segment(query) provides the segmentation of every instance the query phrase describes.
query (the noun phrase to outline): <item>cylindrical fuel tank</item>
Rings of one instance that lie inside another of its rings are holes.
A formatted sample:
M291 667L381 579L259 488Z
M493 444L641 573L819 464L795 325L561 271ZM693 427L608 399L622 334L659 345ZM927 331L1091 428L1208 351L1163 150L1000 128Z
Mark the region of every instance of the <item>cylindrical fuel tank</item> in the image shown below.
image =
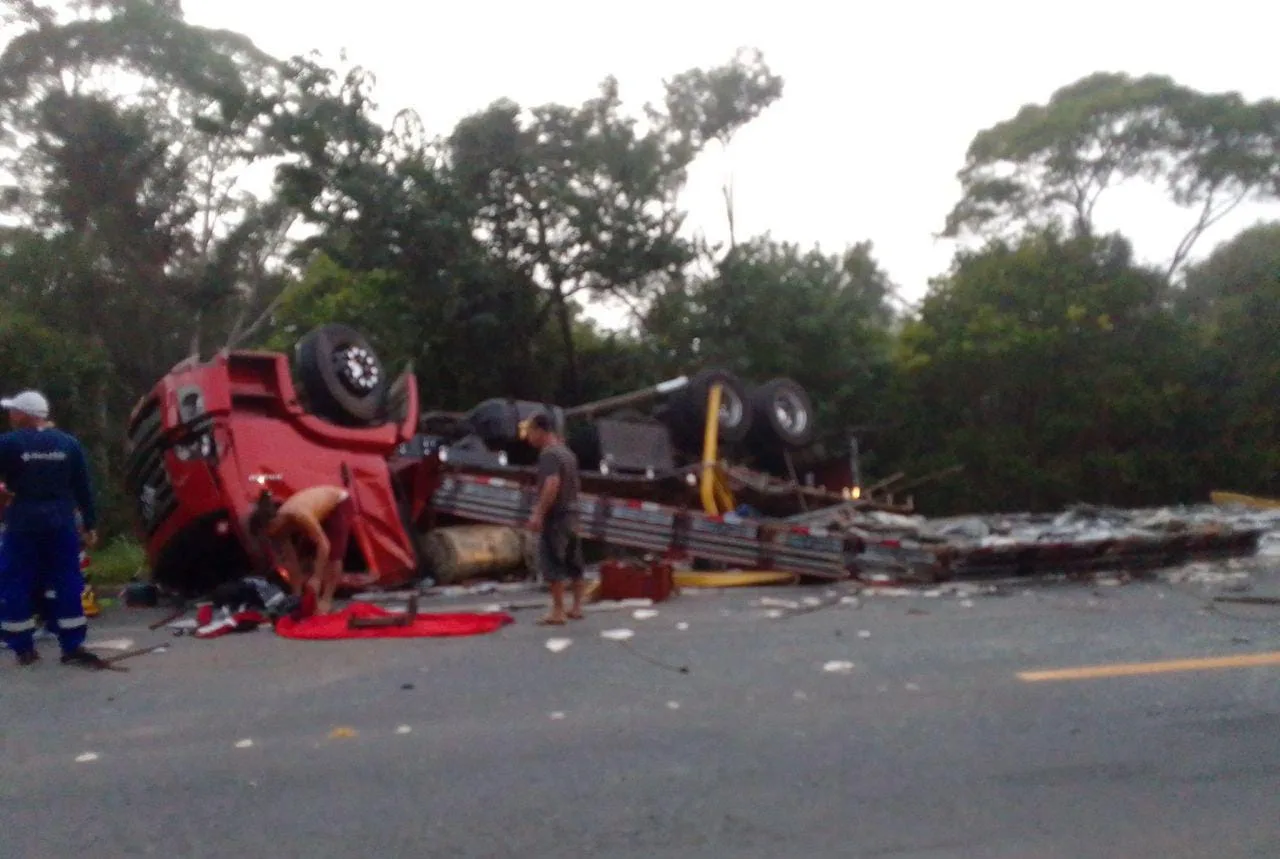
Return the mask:
M420 536L420 546L436 581L441 584L449 584L484 576L495 576L516 571L526 565L526 542L520 530L506 526L490 525L465 525L434 529Z

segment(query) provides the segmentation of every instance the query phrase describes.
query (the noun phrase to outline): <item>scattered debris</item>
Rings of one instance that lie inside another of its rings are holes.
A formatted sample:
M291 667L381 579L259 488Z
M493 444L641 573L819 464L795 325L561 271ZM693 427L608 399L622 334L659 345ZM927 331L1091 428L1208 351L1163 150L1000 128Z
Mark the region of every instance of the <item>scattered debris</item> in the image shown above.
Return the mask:
M554 653L559 653L565 650L572 644L572 640L567 638L550 638L545 643L545 648Z
M238 749L245 749L253 747L254 743L252 739L244 739L237 741L233 746Z
M675 701L668 701L666 705L668 709L673 710L679 710L680 706L679 702Z
M97 761L99 758L99 754L92 752L86 752L79 755L75 758L75 762L80 763L85 763Z
M687 631L689 628L689 623L681 621L676 624L676 629L680 631Z
M132 639L122 638L96 642L92 642L86 645L87 648L93 650L105 650L126 651L132 648L134 643Z
M826 662L823 666L823 671L830 673L849 673L854 669L854 665L851 661L834 660Z
M857 634L859 638L866 639L871 638L871 632L867 630L859 630Z
M395 734L400 735L406 735L412 732L412 728L408 725L400 725L395 729Z
M634 631L626 628L612 629L601 631L601 637L610 640L622 642L631 639L634 635Z
M549 714L549 718L553 720L563 720L566 716L565 712L560 711L556 711Z
M636 609L632 615L635 620L646 620L654 618L658 616L659 612L653 609Z

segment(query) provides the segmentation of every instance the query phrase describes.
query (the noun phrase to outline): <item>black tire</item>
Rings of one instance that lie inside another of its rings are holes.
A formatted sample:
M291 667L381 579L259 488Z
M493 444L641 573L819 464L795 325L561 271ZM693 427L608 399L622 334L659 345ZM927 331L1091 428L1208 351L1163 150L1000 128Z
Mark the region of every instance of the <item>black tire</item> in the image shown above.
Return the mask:
M298 342L295 348L296 368L303 392L313 413L335 423L353 426L365 426L381 422L384 416L388 383L385 367L367 340L356 330L342 324L327 324L311 331Z
M481 437L488 445L505 448L520 442L520 423L538 413L546 414L551 420L558 434L563 435L565 426L563 409L552 404L511 399L495 398L480 403L465 415L465 419L470 431Z
M779 447L800 448L811 443L814 437L814 412L811 399L803 387L790 379L776 378L754 388L750 397L753 420L751 435L752 449L760 453Z
M706 422L706 409L709 392L714 384L720 384L722 392L719 440L724 443L734 444L743 441L751 431L752 419L748 389L736 375L724 369L709 369L697 373L686 387L673 395L662 415L670 429L676 446L687 453L701 450Z

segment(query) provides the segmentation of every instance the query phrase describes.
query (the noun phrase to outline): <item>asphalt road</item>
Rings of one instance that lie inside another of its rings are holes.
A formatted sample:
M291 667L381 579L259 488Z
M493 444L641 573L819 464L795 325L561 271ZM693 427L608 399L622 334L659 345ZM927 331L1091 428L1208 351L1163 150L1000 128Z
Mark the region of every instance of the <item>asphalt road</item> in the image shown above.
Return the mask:
M494 636L455 640L307 643L279 640L268 631L204 642L144 631L153 612L118 612L96 624L93 638L173 643L167 652L134 658L130 674L87 673L48 661L33 671L0 666L0 855L7 857L571 857L962 857L1273 858L1280 855L1280 665L1216 667L1028 682L1024 671L1280 652L1280 610L1239 609L1234 618L1203 611L1202 587L1137 584L1120 587L1063 586L1014 591L1008 596L878 598L774 618L758 599L823 597L823 588L685 595L645 620L623 613L597 615L561 631L535 628L529 614ZM1254 591L1280 594L1280 577L1259 574ZM634 629L627 645L600 637L602 629ZM558 653L544 644L562 636L573 643ZM689 666L686 675L648 660Z

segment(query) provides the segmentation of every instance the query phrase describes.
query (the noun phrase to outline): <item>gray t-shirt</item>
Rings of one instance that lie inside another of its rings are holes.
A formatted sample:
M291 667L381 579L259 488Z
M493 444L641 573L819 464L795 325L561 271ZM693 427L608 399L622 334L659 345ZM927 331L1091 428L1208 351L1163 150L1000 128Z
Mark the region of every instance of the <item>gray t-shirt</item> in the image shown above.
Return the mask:
M562 444L552 444L539 453L538 464L539 488L550 476L559 475L560 485L557 495L547 513L547 519L564 519L575 520L580 487L579 464L576 456L569 448Z

